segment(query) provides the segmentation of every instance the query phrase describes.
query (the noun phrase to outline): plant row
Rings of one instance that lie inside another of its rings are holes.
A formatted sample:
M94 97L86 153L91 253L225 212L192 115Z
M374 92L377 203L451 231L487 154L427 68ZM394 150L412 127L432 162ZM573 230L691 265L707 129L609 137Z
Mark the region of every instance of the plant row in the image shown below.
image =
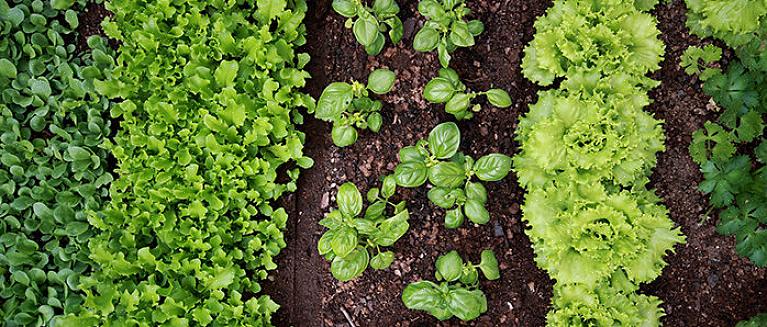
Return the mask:
M630 2L615 0L586 1L559 0L535 23L536 35L524 51L523 75L541 86L557 86L539 93L539 100L520 121L517 138L522 150L514 159L514 166L521 184L527 191L522 218L528 225L527 233L533 244L537 264L555 280L552 311L547 316L548 326L658 326L663 312L658 298L637 293L640 285L656 278L666 264L662 257L685 239L653 192L647 189L648 177L656 163L656 153L665 149L661 123L643 110L650 102L647 92L659 84L645 75L658 69L664 52L655 18L642 11L651 9L657 1Z
M107 168L108 151L101 147L113 129L106 116L111 102L95 91L94 80L105 78L114 64L111 51L101 37L89 38L86 45L76 31L79 26L78 16L86 5L86 1L0 0L0 320L3 326L48 326L55 316L77 312L85 301L77 286L81 277L92 272L88 242L98 231L89 224L86 212L100 209L107 199L109 183L114 179Z
M729 1L689 0L687 24L693 33L704 38L715 38L723 41L725 45L734 50L735 57L724 70L718 64L722 56L722 49L712 45L688 48L682 58L682 64L688 73L697 74L704 82L702 90L712 98L720 112L716 122L706 122L704 128L694 132L690 152L695 162L699 164L705 178L699 189L710 196L710 204L719 211L718 231L725 235L734 235L736 239L736 251L760 267L767 266L767 175L767 140L764 133L765 125L764 115L767 111L767 10L767 2L759 0Z

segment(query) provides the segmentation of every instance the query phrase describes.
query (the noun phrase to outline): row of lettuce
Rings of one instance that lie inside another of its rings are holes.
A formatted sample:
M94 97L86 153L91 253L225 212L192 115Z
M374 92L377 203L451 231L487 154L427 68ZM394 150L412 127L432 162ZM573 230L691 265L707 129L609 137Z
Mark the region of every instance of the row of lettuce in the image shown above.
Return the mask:
M285 209L272 206L283 193L295 190L299 170L314 163L302 153L304 135L295 128L303 119L296 108L313 106L313 99L300 91L309 75L303 69L310 57L294 50L305 43L303 21L308 5L302 0L189 1L117 1L106 4L114 16L103 26L107 35L120 43L117 56L101 37L91 37L87 43L90 49L81 49L82 37L77 34L78 18L89 4L84 0L0 0L0 127L0 315L6 326L107 326L270 325L270 316L279 306L261 291L260 283L276 265L272 259L285 247L283 232L288 217ZM107 168L109 156L116 158L115 181Z
M542 86L557 86L540 92L538 102L530 106L530 112L520 120L518 134L521 150L514 162L520 183L527 191L522 216L529 227L527 232L533 244L537 264L555 280L552 308L547 317L547 326L658 326L664 313L658 298L637 293L640 285L658 277L666 263L663 256L685 240L652 190L648 190L649 176L656 163L656 154L665 149L661 122L642 110L651 102L647 92L659 84L645 75L658 69L664 53L664 45L658 38L657 20L645 11L653 8L657 1L602 0L598 1L559 0L535 23L536 35L524 51L523 72L527 78Z

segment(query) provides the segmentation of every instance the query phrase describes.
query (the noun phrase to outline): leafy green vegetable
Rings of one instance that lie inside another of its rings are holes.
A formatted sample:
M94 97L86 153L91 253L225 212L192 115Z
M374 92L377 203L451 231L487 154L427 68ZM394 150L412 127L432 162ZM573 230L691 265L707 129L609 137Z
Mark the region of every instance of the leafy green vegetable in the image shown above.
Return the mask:
M380 270L388 268L394 260L394 253L390 251L381 251L380 247L390 247L405 234L409 228L409 213L403 202L396 205L388 201L395 192L397 187L392 175L385 177L382 189L374 188L368 193L367 198L370 203L362 217L362 195L354 184L348 182L340 186L336 198L338 209L332 211L318 223L328 229L322 236L318 243L319 254L324 256L327 260L332 261L331 272L335 278L341 281L348 281L358 277L363 274L368 265L375 269ZM392 217L387 217L386 208L390 205L394 208Z
M763 326L767 325L767 313L765 313L756 316L748 320L739 322L736 326L737 327L756 327Z
M419 281L408 285L403 291L402 300L406 307L412 310L426 311L440 320L447 320L454 316L464 321L474 320L487 310L487 300L483 292L478 289L479 283L477 268L481 270L488 280L495 280L500 278L498 263L493 250L483 250L481 264L475 265L470 262L464 262L457 251L453 250L437 258L435 277L438 281L443 281L439 284L429 281Z
M664 49L654 17L640 10L650 10L658 1L632 1L606 0L595 2L572 0L557 0L535 24L536 34L525 50L523 75L544 87L561 79L558 88L539 92L538 101L520 121L517 130L521 151L514 159L514 166L521 185L527 189L522 219L530 226L526 231L533 244L537 265L549 273L555 281L552 311L547 316L548 326L659 326L663 311L657 298L636 294L640 285L658 277L666 263L663 257L685 239L653 192L646 188L658 152L665 149L661 122L642 110L651 102L646 92L659 84L645 75L659 68ZM705 157L709 144L703 144L701 151Z
M420 187L428 181L433 186L428 193L428 197L432 203L446 210L445 222L446 228L458 228L464 223L464 217L477 224L485 224L491 219L485 207L487 200L487 191L481 183L471 181L474 177L485 182L499 181L506 177L511 169L512 159L506 155L495 153L481 157L476 161L472 158L458 151L460 144L460 130L454 122L438 124L430 133L427 140L421 140L414 146L405 147L400 150L400 162L395 169L394 176L397 185L409 188Z
M709 44L702 48L693 46L686 49L682 56L680 65L683 67L688 75L692 75L699 74L701 80L705 81L721 72L719 68L711 67L712 64L720 60L722 56L722 49L714 45Z
M102 38L95 36L87 40L87 48L78 51L76 46L83 36L75 32L76 24L69 24L88 5L86 1L17 1L0 1L0 320L4 326L51 326L59 316L79 311L84 302L84 294L77 288L81 277L92 272L92 262L89 258L88 240L98 233L88 222L89 215L103 207L112 178L107 166L108 152L102 147L114 128L105 117L112 103L94 90L94 79L109 75L113 65L113 52Z
M418 5L418 10L427 20L423 27L419 30L415 36L413 45L415 50L421 52L430 52L436 49L442 67L447 68L451 59L451 53L460 47L472 47L475 43L475 38L484 32L484 24L478 20L466 21L465 17L471 15L471 11L466 5L464 0L421 0Z
M372 8L365 5L364 1L360 0L334 0L332 4L333 9L341 15L347 18L345 25L348 28L352 28L356 40L364 47L368 55L374 56L379 54L382 50L386 40L384 33L388 30L388 34L392 42L396 44L401 41L403 34L403 24L397 15L400 9L395 0L374 0Z
M367 85L354 81L350 84L343 82L335 82L326 87L318 100L314 116L324 121L333 122L332 138L335 145L341 147L349 146L355 143L358 137L357 129L368 129L377 133L382 125L382 116L380 112L383 106L382 102L370 99L368 91L381 95L390 92L394 85L396 78L395 73L387 69L377 69L369 75Z
M81 217L93 226L88 255L98 268L78 280L85 299L73 313L56 322L56 326L161 326L207 325L220 326L270 326L270 316L280 307L261 291L260 284L276 266L274 259L286 245L283 234L289 216L284 209L274 206L282 194L295 190L300 168L309 168L313 161L302 153L304 136L295 126L304 120L297 108L314 106L312 98L300 92L309 76L303 69L310 57L295 50L306 42L302 22L308 8L304 1L281 0L146 2L129 0L106 3L115 16L104 23L104 31L121 44L116 67L108 76L99 76L93 85L101 94L121 101L110 109L113 117L121 119L120 129L113 141L103 144L116 157L119 177L110 187L111 202L103 211ZM82 163L86 153L71 147L63 159ZM77 225L67 232L79 234Z
M441 68L439 71L439 76L428 82L424 89L423 94L424 98L431 103L446 104L445 110L459 120L470 119L473 117L473 113L481 110L481 106L477 104L472 105L472 101L479 95L485 95L491 105L501 108L507 108L512 105L512 101L508 93L501 89L493 89L483 92L467 92L467 88L460 80L456 71L450 68Z

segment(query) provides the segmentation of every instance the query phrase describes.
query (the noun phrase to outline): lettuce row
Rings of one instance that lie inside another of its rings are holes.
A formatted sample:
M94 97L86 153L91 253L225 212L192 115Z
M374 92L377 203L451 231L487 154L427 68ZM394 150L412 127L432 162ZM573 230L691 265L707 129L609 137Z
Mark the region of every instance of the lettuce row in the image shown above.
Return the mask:
M546 316L549 326L658 326L664 313L656 297L636 294L640 284L657 279L666 263L662 257L686 239L668 217L668 212L654 193L647 189L650 174L656 163L656 153L665 150L662 124L642 109L651 102L646 92L659 84L645 75L658 69L664 50L654 18L641 10L651 9L658 1L637 1L634 6L618 0L559 0L535 23L536 35L524 51L523 72L527 78L543 86L558 85L556 89L539 91L539 100L520 121L517 136L521 151L514 159L514 167L521 185L528 191L523 208L523 218L529 226L526 231L533 244L538 266L547 271L555 281L552 311Z
M705 180L699 185L699 189L710 196L710 205L720 210L717 231L724 235L734 235L736 239L736 251L760 267L767 266L767 161L767 140L764 133L766 123L763 116L767 111L767 26L767 1L716 1L688 0L688 26L700 37L714 37L722 40L735 51L736 57L724 70L715 70L707 75L701 74L700 79L705 81L702 89L723 109L716 122L707 122L703 128L695 132L689 150L694 161L699 164Z
M108 151L101 147L113 128L104 117L111 106L108 99L96 93L93 81L106 75L114 63L110 50L103 39L94 36L87 41L89 49L77 50L78 13L86 6L86 1L58 1L0 0L0 320L4 326L49 326L55 316L76 312L85 299L76 289L81 275L91 273L91 263L87 243L98 232L88 224L86 212L100 209L107 197L109 184L113 178L107 170Z
M177 1L153 1L125 0L106 3L115 16L103 25L106 33L121 43L117 65L111 76L96 83L97 90L110 98L123 99L111 109L112 116L121 119L119 133L105 145L117 159L119 178L110 186L111 202L102 212L89 215L88 220L98 231L89 244L90 256L99 270L80 280L85 297L83 311L59 320L59 326L267 326L278 305L261 292L260 283L276 265L273 259L286 245L283 234L288 217L285 210L272 205L282 194L295 190L300 167L308 169L314 162L303 154L304 135L295 128L303 119L297 108L314 106L310 96L299 92L309 75L303 69L310 57L294 50L305 43L303 20L308 7L303 0Z

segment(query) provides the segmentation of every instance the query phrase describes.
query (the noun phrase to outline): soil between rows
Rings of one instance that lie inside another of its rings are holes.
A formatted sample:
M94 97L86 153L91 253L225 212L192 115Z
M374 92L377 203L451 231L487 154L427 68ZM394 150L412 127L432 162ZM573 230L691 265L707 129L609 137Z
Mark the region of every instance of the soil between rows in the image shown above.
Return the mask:
M398 191L411 211L411 229L393 248L397 258L390 270L368 271L358 280L342 283L331 278L328 264L317 254L316 244L323 230L316 222L333 207L336 187L347 181L355 182L363 192L379 185L379 179L394 169L398 149L426 136L437 123L454 120L439 106L425 103L421 95L422 88L437 72L439 64L435 55L418 53L409 45L424 19L416 13L417 0L399 0L405 30L404 42L396 46L388 45L379 57L368 57L330 7L331 0L313 0L306 20L309 44L303 49L313 57L309 69L313 77L306 90L317 98L326 85L335 81L363 80L374 68L387 67L397 72L398 81L393 92L380 98L385 102L383 129L379 134L364 132L354 146L342 149L332 146L329 124L307 117L303 130L308 134L305 152L315 160L316 166L302 174L297 192L281 199L291 216L286 234L288 245L278 259L279 269L272 273L264 288L282 307L273 321L277 326L349 326L343 311L348 313L356 326L544 326L553 282L533 263L533 251L523 229L519 207L524 195L513 176L488 186L491 223L447 231L442 224L443 211L428 202L425 188ZM719 236L715 230L716 216L707 217L708 203L696 187L702 176L687 151L691 133L715 116L697 80L686 75L678 66L680 55L687 46L702 43L685 29L684 0L673 0L655 9L667 54L662 69L653 76L663 83L650 94L655 101L647 110L666 121L667 151L661 154L652 180L675 222L681 226L689 241L667 257L669 265L659 279L643 287L643 292L661 297L666 311L665 326L734 326L735 322L767 310L767 269L758 269L734 252L734 238ZM510 110L485 107L472 121L459 123L463 136L461 151L476 156L497 152L514 155L518 146L513 140L517 120L535 100L538 88L523 77L520 68L523 47L534 37L533 23L552 2L547 0L469 0L469 5L488 28L473 48L456 51L452 64L470 88L483 90L492 86L507 89L516 103ZM407 283L433 277L435 257L453 249L476 261L483 248L494 248L501 266L502 280L480 284L488 298L488 312L472 323L461 323L454 320L440 323L423 313L406 310L399 297ZM80 32L86 36L102 32L97 24L109 13L98 4L81 17Z

